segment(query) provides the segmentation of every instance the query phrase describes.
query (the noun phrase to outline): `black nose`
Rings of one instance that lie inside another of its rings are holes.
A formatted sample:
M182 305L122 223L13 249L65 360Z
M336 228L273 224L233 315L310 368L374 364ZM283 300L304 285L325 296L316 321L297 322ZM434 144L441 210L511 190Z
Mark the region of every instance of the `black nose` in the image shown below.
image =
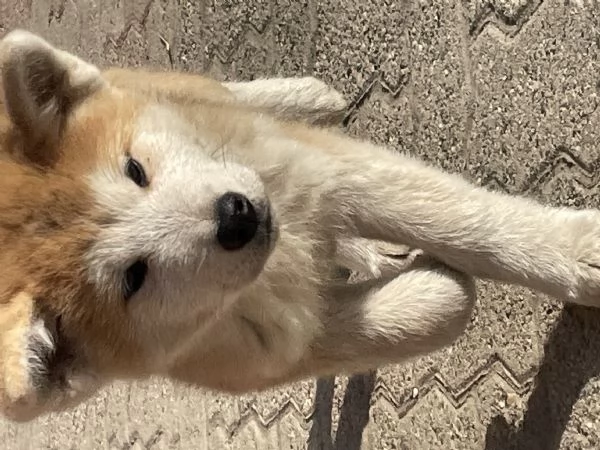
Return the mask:
M217 238L220 245L226 250L237 250L243 247L253 239L257 231L258 225L258 221L256 212L252 204L245 196L235 193L226 193L217 200L216 207L216 211L218 223Z

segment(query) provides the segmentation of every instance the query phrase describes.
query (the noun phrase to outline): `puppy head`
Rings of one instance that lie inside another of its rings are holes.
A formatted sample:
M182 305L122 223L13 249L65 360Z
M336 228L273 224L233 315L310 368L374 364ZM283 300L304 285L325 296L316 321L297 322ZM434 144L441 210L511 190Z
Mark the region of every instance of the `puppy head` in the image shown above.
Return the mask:
M4 155L0 154L0 290L0 303L9 311L22 311L22 317L0 332L20 337L0 346L0 353L20 355L20 388L10 388L5 375L4 411L20 411L11 416L26 419L84 397L104 379L165 373L182 348L260 275L274 244L276 234L268 200L259 176L250 169L222 158L228 145L252 145L252 136L239 137L236 127L223 118L223 112L205 107L191 125L176 107L149 96L142 98L117 89L106 82L97 68L27 32L14 31L0 41L0 57L5 108L9 122L0 132ZM3 358L11 368L16 358ZM87 384L78 383L84 373ZM13 406L25 403L25 410Z

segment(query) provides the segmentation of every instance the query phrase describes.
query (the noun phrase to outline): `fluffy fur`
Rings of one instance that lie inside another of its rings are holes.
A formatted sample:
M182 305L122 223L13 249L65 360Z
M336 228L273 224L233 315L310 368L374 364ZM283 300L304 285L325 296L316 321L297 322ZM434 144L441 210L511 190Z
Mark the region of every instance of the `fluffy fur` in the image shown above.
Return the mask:
M0 128L0 383L0 406L5 416L22 421L79 403L109 381L160 375L207 388L235 392L263 389L304 377L366 370L441 348L459 336L469 319L475 296L471 277L482 277L529 287L566 301L595 306L600 304L600 212L552 208L524 198L493 193L419 162L323 127L338 120L346 104L339 94L314 78L260 80L241 83L221 83L200 76L115 69L103 71L31 34L17 29L0 41L0 59L4 97ZM238 251L224 251L216 242L215 200L230 190L245 195L256 207L261 218L256 238ZM129 265L142 258L148 262L148 273L140 289L127 301L123 294L123 279ZM144 167L149 184L141 188L125 175L127 158L134 158Z

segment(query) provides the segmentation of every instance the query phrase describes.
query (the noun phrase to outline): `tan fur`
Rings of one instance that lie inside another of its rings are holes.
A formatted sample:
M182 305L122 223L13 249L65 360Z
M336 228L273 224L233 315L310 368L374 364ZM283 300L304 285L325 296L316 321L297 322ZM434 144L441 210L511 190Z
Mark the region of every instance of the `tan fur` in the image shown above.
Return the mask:
M28 33L17 30L0 41L0 53L7 113L0 119L2 147L0 153L0 344L2 411L14 420L25 420L81 402L110 380L161 375L202 387L235 392L263 389L304 377L358 371L393 363L446 346L463 332L475 300L473 275L526 286L570 302L600 305L600 213L547 207L523 198L492 193L423 163L313 125L335 123L345 108L340 94L313 78L262 80L244 83L220 83L194 75L111 69L103 72ZM257 205L267 205L273 216L273 231L241 251L225 253L214 244L214 199L230 189L242 190ZM129 263L143 257L151 261L147 286L126 303L118 284ZM144 164L150 184L146 187L134 186L123 174L123 161L132 155ZM38 364L24 363L33 354Z

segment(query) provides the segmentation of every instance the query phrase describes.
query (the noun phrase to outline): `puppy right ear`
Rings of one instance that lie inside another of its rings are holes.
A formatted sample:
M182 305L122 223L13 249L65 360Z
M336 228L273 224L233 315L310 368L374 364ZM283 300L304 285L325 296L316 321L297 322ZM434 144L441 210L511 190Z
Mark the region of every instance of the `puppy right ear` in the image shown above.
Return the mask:
M29 32L21 30L15 30L6 35L0 42L0 61L5 104L10 117L25 139L25 153L34 163L43 163L48 155L35 153L40 151L38 147L43 143L45 147L56 143L65 119L73 106L87 97L104 85L104 81L98 69L73 55L56 48L40 37Z

